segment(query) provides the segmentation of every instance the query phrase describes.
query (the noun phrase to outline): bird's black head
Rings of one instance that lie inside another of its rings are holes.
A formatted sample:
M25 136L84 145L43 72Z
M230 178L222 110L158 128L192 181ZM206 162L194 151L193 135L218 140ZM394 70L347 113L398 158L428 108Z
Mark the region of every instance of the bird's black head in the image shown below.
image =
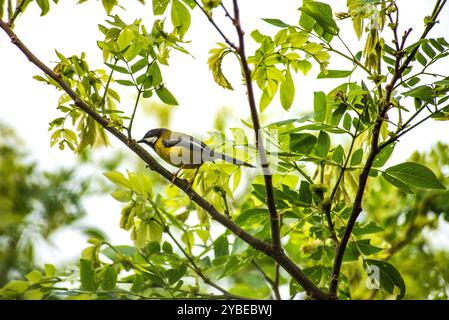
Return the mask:
M154 148L154 145L156 141L161 135L163 132L167 130L168 129L160 128L156 128L148 131L141 140L137 141L139 143L144 143Z

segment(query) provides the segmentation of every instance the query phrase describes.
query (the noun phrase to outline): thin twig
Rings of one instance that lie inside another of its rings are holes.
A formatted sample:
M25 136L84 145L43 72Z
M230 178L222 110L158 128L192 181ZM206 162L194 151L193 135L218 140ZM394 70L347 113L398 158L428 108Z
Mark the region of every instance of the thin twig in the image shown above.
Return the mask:
M171 232L169 226L163 222L163 218L157 207L154 202L149 199L155 211L159 218L165 233L169 236L178 248L183 254L187 259L192 266L195 273L207 284L211 286L221 292L228 299L233 299L244 300L249 298L247 297L236 295L231 293L214 282L204 274L200 268L196 263L193 258L181 245Z
M272 290L274 296L276 300L281 300L281 298L278 286L278 276L276 276L277 280L277 283L276 280L271 279L257 262L253 259L251 262L261 274L264 279L270 286ZM278 267L277 263L275 267L277 270L277 265Z
M106 116L106 112L105 107L106 99L109 87L112 80L113 75L114 71L112 68L109 76L105 87L103 96L101 101L100 104L102 111L103 116ZM118 59L116 58L114 62L114 66L116 66Z
M263 141L263 132L260 125L258 114L252 83L251 73L246 56L245 47L244 32L241 25L238 2L237 0L233 0L234 10L234 22L238 37L238 44L239 42L238 53L243 71L245 82L247 89L247 95L250 108L252 121L256 139L256 147L258 151L260 162L263 170L266 190L267 204L270 215L272 244L274 251L279 253L283 251L281 244L280 225L280 219L276 208L272 178L266 153Z
M25 4L25 0L20 0L22 1L18 2L16 8L13 13L11 17L10 16L8 23L7 21L8 26L12 28L15 21L19 14L22 13L23 9L23 5Z

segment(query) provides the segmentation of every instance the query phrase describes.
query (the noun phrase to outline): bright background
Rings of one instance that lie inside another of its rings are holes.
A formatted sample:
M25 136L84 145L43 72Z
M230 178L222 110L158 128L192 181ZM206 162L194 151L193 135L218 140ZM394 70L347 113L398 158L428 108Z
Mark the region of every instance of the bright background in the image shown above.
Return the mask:
M249 110L236 59L227 58L224 64L224 71L236 91L227 91L215 84L207 65L208 51L218 42L224 42L197 8L192 14L192 24L185 38L191 41L186 47L193 56L172 52L169 67L162 69L164 80L179 102L179 107L173 107L171 129L199 135L213 129L213 120L218 110L225 106L230 108L235 119L249 119ZM61 151L56 147L50 149L48 123L59 115L56 107L60 93L32 79L32 75L41 74L9 40L4 33L0 33L0 121L11 125L24 140L31 151L31 156L43 170L76 165L76 155L69 150ZM107 17L100 2L91 0L81 5L75 5L76 1L61 1L46 17L39 17L40 11L33 2L26 13L17 20L15 31L25 44L44 62L50 65L56 61L55 49L68 56L85 52L91 69L104 68L101 52L95 42L103 38L97 27ZM248 40L247 51L249 55L256 49L255 44L249 37L251 30L258 29L263 33L272 35L278 30L259 18L279 18L293 25L298 22L300 1L282 0L241 0L241 19ZM79 223L96 226L105 230L114 244L130 243L129 234L119 228L120 204L110 197L89 197L84 202L89 215ZM414 150L427 151L437 140L449 142L449 132L447 122L428 122L402 138L389 164L399 163L408 158ZM57 263L71 257L76 257L86 245L85 238L73 229L67 229L53 236L53 246L42 247L37 257L40 262ZM313 79L319 69L315 66L307 78L301 75L296 76L296 98L289 114L282 113L283 119L297 117L311 110L314 91L327 91L336 85L337 81ZM413 31L409 41L414 41L422 33L424 16L431 13L434 1L424 0L399 0L398 4L401 9L400 28L401 32L413 26ZM114 9L128 24L140 17L149 30L154 22L150 0L145 7L136 1L127 0L127 11ZM429 234L435 246L449 248L449 226L442 221L440 231ZM362 42L356 42L350 20L340 23L342 38L351 40L350 47L354 53L362 49ZM137 113L134 130L138 137L156 124L150 117ZM431 32L431 37L446 36L449 29L449 13L446 7L440 17L440 24ZM275 113L281 109L276 97L262 118L264 124L280 120ZM213 16L230 38L235 39L235 29L222 15L221 9ZM133 94L123 94L120 109L130 112L134 98ZM349 69L347 62L332 58L330 69ZM335 12L345 11L346 0L330 1ZM112 148L124 147L111 137ZM86 170L82 175L100 175L103 173ZM103 149L97 152L99 158L113 149ZM443 73L449 71L449 63L446 64ZM130 153L130 161L136 161L135 156ZM237 120L232 126L242 126ZM230 1L224 0L225 4L230 8Z

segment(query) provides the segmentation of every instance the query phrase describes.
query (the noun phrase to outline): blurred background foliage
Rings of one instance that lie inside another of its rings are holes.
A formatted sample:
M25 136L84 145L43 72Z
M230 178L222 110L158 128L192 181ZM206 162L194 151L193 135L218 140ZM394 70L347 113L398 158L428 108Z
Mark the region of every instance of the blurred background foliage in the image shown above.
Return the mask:
M8 280L18 278L35 268L35 256L36 246L46 243L52 246L52 235L65 228L72 228L88 236L105 237L103 230L92 226L74 225L82 219L87 213L83 204L83 197L109 191L110 187L95 177L79 177L76 172L91 163L90 155L86 152L80 155L78 163L72 168L58 168L53 171L42 171L29 155L25 142L15 134L14 130L5 123L0 123L0 286L4 286ZM102 161L99 165L101 170L114 169L120 161L120 156L116 158Z

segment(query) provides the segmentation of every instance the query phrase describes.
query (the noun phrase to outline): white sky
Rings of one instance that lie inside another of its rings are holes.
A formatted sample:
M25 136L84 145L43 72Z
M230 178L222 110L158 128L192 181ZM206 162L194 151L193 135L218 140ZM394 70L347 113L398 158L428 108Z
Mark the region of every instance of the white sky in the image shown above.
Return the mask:
M173 112L172 129L195 134L201 134L212 129L214 115L222 106L231 106L236 119L247 119L249 114L244 87L240 85L241 81L237 61L228 58L223 69L236 90L226 91L214 83L207 65L208 52L216 43L223 41L201 13L195 9L192 19L192 24L186 38L193 41L186 47L194 57L173 52L169 69L164 68L162 72L168 88L173 92L180 104ZM56 109L59 92L32 79L32 75L41 74L10 42L4 33L0 33L0 120L13 126L19 135L24 138L41 168L50 169L61 166L69 166L75 163L77 157L69 151L60 152L58 148L50 148L49 143L48 123L59 114ZM103 38L97 27L106 17L99 1L91 1L75 6L76 1L61 1L46 17L39 17L39 10L33 2L26 13L17 20L15 31L25 44L44 62L50 64L56 60L54 48L67 56L85 51L91 68L103 68L101 52L97 48L96 41ZM248 38L251 31L257 28L263 33L273 34L278 30L264 22L259 18L279 18L291 24L296 24L299 17L297 10L301 1L279 0L241 0L241 19ZM129 243L129 234L119 229L120 204L109 197L87 199L86 204L87 210L91 213L85 221L108 231L115 244ZM449 142L447 122L429 122L403 138L391 160L391 164L403 161L415 150L427 150L437 140ZM319 68L315 66L307 79L300 75L296 77L296 97L291 112L282 118L292 118L311 109L314 91L326 91L334 87L337 82L313 79ZM424 16L431 13L434 1L424 0L399 0L401 10L400 29L414 28L411 39L415 39L422 33ZM55 249L43 253L42 261L59 261L61 257L76 256L85 245L85 239L72 231L59 234L54 240L64 252ZM144 7L136 1L127 0L127 12L115 9L125 21L130 22L136 18L142 18L149 30L153 22L151 1ZM448 39L449 21L448 7L440 17L441 24L432 31L432 37L445 35ZM350 21L345 21L341 26L343 39L351 39L350 45L354 52L361 50L361 43L353 42L354 36ZM139 137L156 123L138 114L135 123L135 131ZM216 19L226 33L235 40L235 30L217 11ZM130 112L134 96L123 97L120 107ZM346 0L331 1L335 11L345 11ZM331 60L330 69L348 69L347 63L342 65L341 60ZM267 112L280 110L279 98L275 98ZM449 242L444 232L437 237L440 244ZM256 47L250 39L247 50L250 54ZM111 137L112 147L123 147ZM282 119L264 116L268 120L273 121ZM233 126L242 126L238 120ZM102 150L100 154L106 154L109 150Z

